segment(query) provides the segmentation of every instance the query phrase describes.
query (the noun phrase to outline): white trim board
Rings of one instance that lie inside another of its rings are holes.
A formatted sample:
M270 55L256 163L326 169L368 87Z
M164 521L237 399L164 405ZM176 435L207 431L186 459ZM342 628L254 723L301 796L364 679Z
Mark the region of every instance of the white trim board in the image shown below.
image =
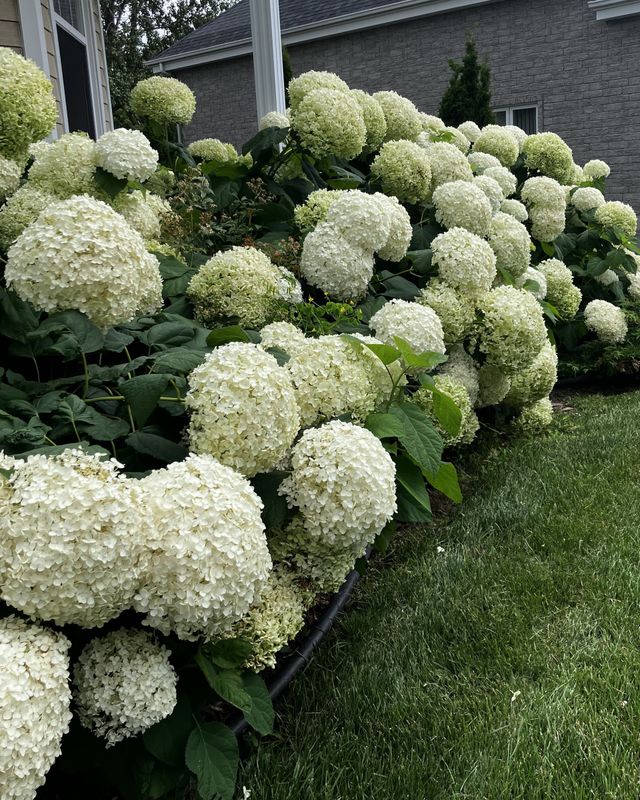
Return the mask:
M589 0L589 8L595 10L597 20L602 21L630 16L640 14L640 0Z
M287 46L392 24L431 15L453 11L473 6L484 5L498 0L403 0L401 2L379 6L375 8L294 27L282 32L282 44ZM182 53L167 57L150 59L144 63L152 67L154 72L171 71L250 54L252 51L251 38L238 40Z

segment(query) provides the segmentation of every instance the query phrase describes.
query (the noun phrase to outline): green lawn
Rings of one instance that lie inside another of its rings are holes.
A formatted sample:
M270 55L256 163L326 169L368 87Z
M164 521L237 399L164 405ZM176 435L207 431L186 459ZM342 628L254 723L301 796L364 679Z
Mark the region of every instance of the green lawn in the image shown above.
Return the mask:
M276 736L263 741L246 764L242 778L255 800L526 800L638 799L640 788L640 393L574 399L550 434L473 456L465 466L465 504L448 519L412 531L398 542L388 564L372 569L358 588L356 603L322 647L312 666L293 685L279 709Z

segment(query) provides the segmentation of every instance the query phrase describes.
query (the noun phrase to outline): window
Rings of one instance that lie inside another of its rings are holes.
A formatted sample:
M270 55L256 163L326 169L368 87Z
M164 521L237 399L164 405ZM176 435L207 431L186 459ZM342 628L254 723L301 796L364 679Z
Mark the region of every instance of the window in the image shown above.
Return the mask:
M498 125L515 125L523 130L528 134L538 133L538 115L537 106L528 106L526 107L514 107L494 109L494 114Z

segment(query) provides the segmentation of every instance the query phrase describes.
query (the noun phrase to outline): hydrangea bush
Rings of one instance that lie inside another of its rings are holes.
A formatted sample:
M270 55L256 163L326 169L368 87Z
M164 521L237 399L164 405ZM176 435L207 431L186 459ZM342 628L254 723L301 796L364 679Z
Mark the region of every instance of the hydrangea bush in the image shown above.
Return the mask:
M262 671L278 665L322 593L334 592L369 549L384 549L398 522L428 522L432 493L461 501L455 467L443 453L471 443L483 422L533 434L552 422L551 392L557 376L558 356L584 341L591 347L621 347L629 333L628 310L640 297L635 213L628 206L605 198L606 163L593 160L580 169L560 137L495 126L450 128L391 90L369 95L327 72L309 72L291 81L287 114L269 113L242 152L213 138L183 146L157 137L192 117L196 101L184 83L157 76L137 84L130 104L154 135L120 129L93 140L74 133L49 144L50 87L29 61L0 50L0 109L9 109L11 126L0 130L0 338L0 600L0 657L7 666L6 691L0 693L3 797L31 800L42 783L53 798L68 795L69 780L88 797L232 799L239 749L227 722L231 706L259 733L269 733L274 716Z

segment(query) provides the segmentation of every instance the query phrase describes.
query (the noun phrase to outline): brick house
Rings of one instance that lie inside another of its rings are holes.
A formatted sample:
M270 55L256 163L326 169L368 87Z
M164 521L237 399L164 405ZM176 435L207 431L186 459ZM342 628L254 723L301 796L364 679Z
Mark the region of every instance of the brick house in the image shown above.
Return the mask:
M420 109L435 114L449 77L448 58L461 58L467 33L473 32L480 53L487 56L492 70L493 102L499 121L520 125L530 132L553 129L571 145L578 164L599 156L612 166L609 195L630 203L640 212L640 0L280 0L282 39L289 52L294 75L313 68L335 71L353 87L371 91L393 89L413 100ZM150 61L153 71L169 73L189 84L198 98L198 111L185 132L187 140L213 135L240 145L256 131L249 2L242 1Z

